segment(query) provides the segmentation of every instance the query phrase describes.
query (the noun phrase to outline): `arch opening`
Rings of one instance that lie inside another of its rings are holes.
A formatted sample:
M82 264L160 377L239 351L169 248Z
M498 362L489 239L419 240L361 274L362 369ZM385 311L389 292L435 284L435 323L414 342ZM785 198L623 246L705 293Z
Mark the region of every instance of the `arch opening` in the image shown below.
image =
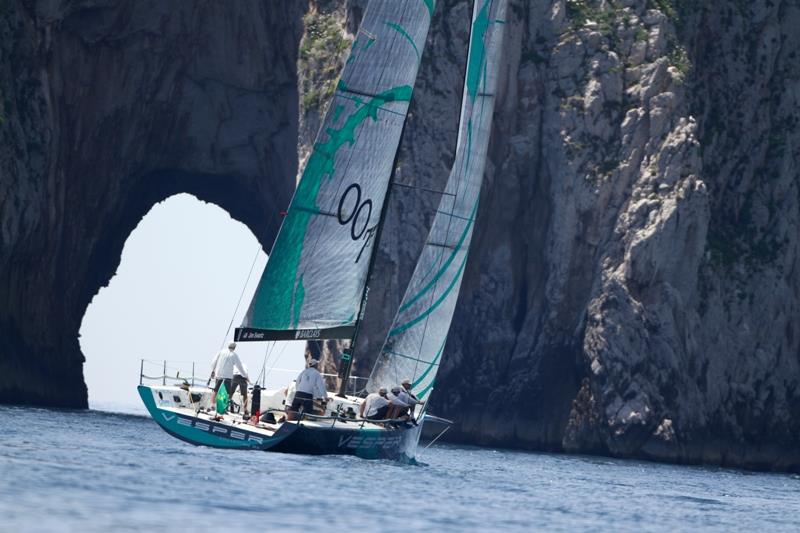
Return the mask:
M210 360L233 333L232 328L240 323L255 289L267 258L253 233L218 206L198 200L194 195L181 193L155 204L126 239L118 268L107 286L100 289L87 308L80 327L80 346L85 358L84 377L88 390L90 408L128 412L143 412L136 389L139 380L140 360L167 361L172 373L179 367L182 376L187 376L192 362L196 362L196 378L204 383L208 377ZM266 380L267 387L284 387L303 366L304 342L279 343L271 352L267 368L274 367ZM254 381L260 371L267 348L267 343L241 343L237 349ZM253 274L245 285L251 266ZM232 320L231 332L225 334ZM151 369L160 365L149 363ZM241 302L234 316L240 296Z

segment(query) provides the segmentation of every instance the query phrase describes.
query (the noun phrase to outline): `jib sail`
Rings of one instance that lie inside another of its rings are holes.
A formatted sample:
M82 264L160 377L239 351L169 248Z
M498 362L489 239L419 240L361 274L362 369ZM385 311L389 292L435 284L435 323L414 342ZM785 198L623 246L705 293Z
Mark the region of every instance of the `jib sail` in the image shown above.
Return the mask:
M434 384L460 288L477 213L491 129L507 0L475 0L468 58L455 161L425 245L367 386L368 390L397 385L405 378L412 379L412 390L419 399L426 398Z

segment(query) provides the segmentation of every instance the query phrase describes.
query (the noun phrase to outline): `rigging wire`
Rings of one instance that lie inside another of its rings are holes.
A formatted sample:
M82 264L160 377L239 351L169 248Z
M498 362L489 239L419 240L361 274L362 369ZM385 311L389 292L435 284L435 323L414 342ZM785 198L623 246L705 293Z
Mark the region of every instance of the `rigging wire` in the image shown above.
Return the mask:
M230 331L234 320L237 313L243 297L250 280L261 250L261 245L258 243L256 253L251 264L247 277L240 294L234 311L232 315L223 340L220 346L221 351L224 347L226 342L229 337Z
M288 342L284 342L283 341L282 346L277 355L275 359L274 359L270 368L266 373L265 375L265 379L266 379L266 375L270 375L269 374L274 368L277 363L280 359L285 349L288 344Z
M418 453L416 458L419 459L425 451L429 449L435 442L439 440L439 438L443 436L451 427L452 426L447 426L421 451L423 452Z
M274 340L268 343L265 353L260 372L255 382L262 381L262 388L264 388L265 380L266 376L265 373L266 363L270 358L276 343Z

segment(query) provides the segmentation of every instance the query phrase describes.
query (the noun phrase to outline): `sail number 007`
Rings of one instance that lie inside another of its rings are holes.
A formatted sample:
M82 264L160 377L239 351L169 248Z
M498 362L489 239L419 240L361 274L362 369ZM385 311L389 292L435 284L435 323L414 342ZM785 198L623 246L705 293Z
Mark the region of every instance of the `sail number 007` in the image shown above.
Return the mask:
M352 240L357 241L363 238L364 243L356 258L355 262L359 261L363 251L366 247L374 233L376 226L368 227L372 212L372 200L368 199L362 200L362 193L360 185L356 183L352 183L345 190L340 199L337 212L337 219L340 224L344 226L350 225L350 235ZM345 205L350 203L350 197L354 197L354 208L349 211L345 211Z

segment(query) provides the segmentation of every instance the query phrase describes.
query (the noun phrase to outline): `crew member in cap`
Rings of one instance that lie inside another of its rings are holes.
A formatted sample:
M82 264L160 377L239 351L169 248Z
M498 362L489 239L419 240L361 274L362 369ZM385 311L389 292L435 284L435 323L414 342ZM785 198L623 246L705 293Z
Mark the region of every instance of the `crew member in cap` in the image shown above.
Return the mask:
M418 404L423 404L424 402L418 399L411 391L411 379L404 379L401 383L401 385L405 394L404 401L410 405L414 406Z
M290 413L299 411L302 407L303 413L313 413L313 400L318 399L325 403L328 401L324 380L317 368L319 363L317 359L311 358L308 362L308 366L300 373L296 379L296 391L291 406Z
M233 391L232 381L235 368L240 375L248 376L239 357L235 351L236 343L231 341L226 349L221 350L214 358L211 364L212 368L211 379L217 378L211 399L211 405L213 411L216 400L217 393L224 382L229 398Z
M408 415L408 411L410 406L407 402L407 395L402 387L396 386L391 389L391 393L388 397L390 404L387 414L387 418L392 419L407 419Z
M424 402L418 399L411 391L411 379L404 379L401 383L402 390L399 392L398 396L402 402L408 404L409 408L408 412L411 417L411 421L416 424L415 418L413 418L415 406L424 404Z

